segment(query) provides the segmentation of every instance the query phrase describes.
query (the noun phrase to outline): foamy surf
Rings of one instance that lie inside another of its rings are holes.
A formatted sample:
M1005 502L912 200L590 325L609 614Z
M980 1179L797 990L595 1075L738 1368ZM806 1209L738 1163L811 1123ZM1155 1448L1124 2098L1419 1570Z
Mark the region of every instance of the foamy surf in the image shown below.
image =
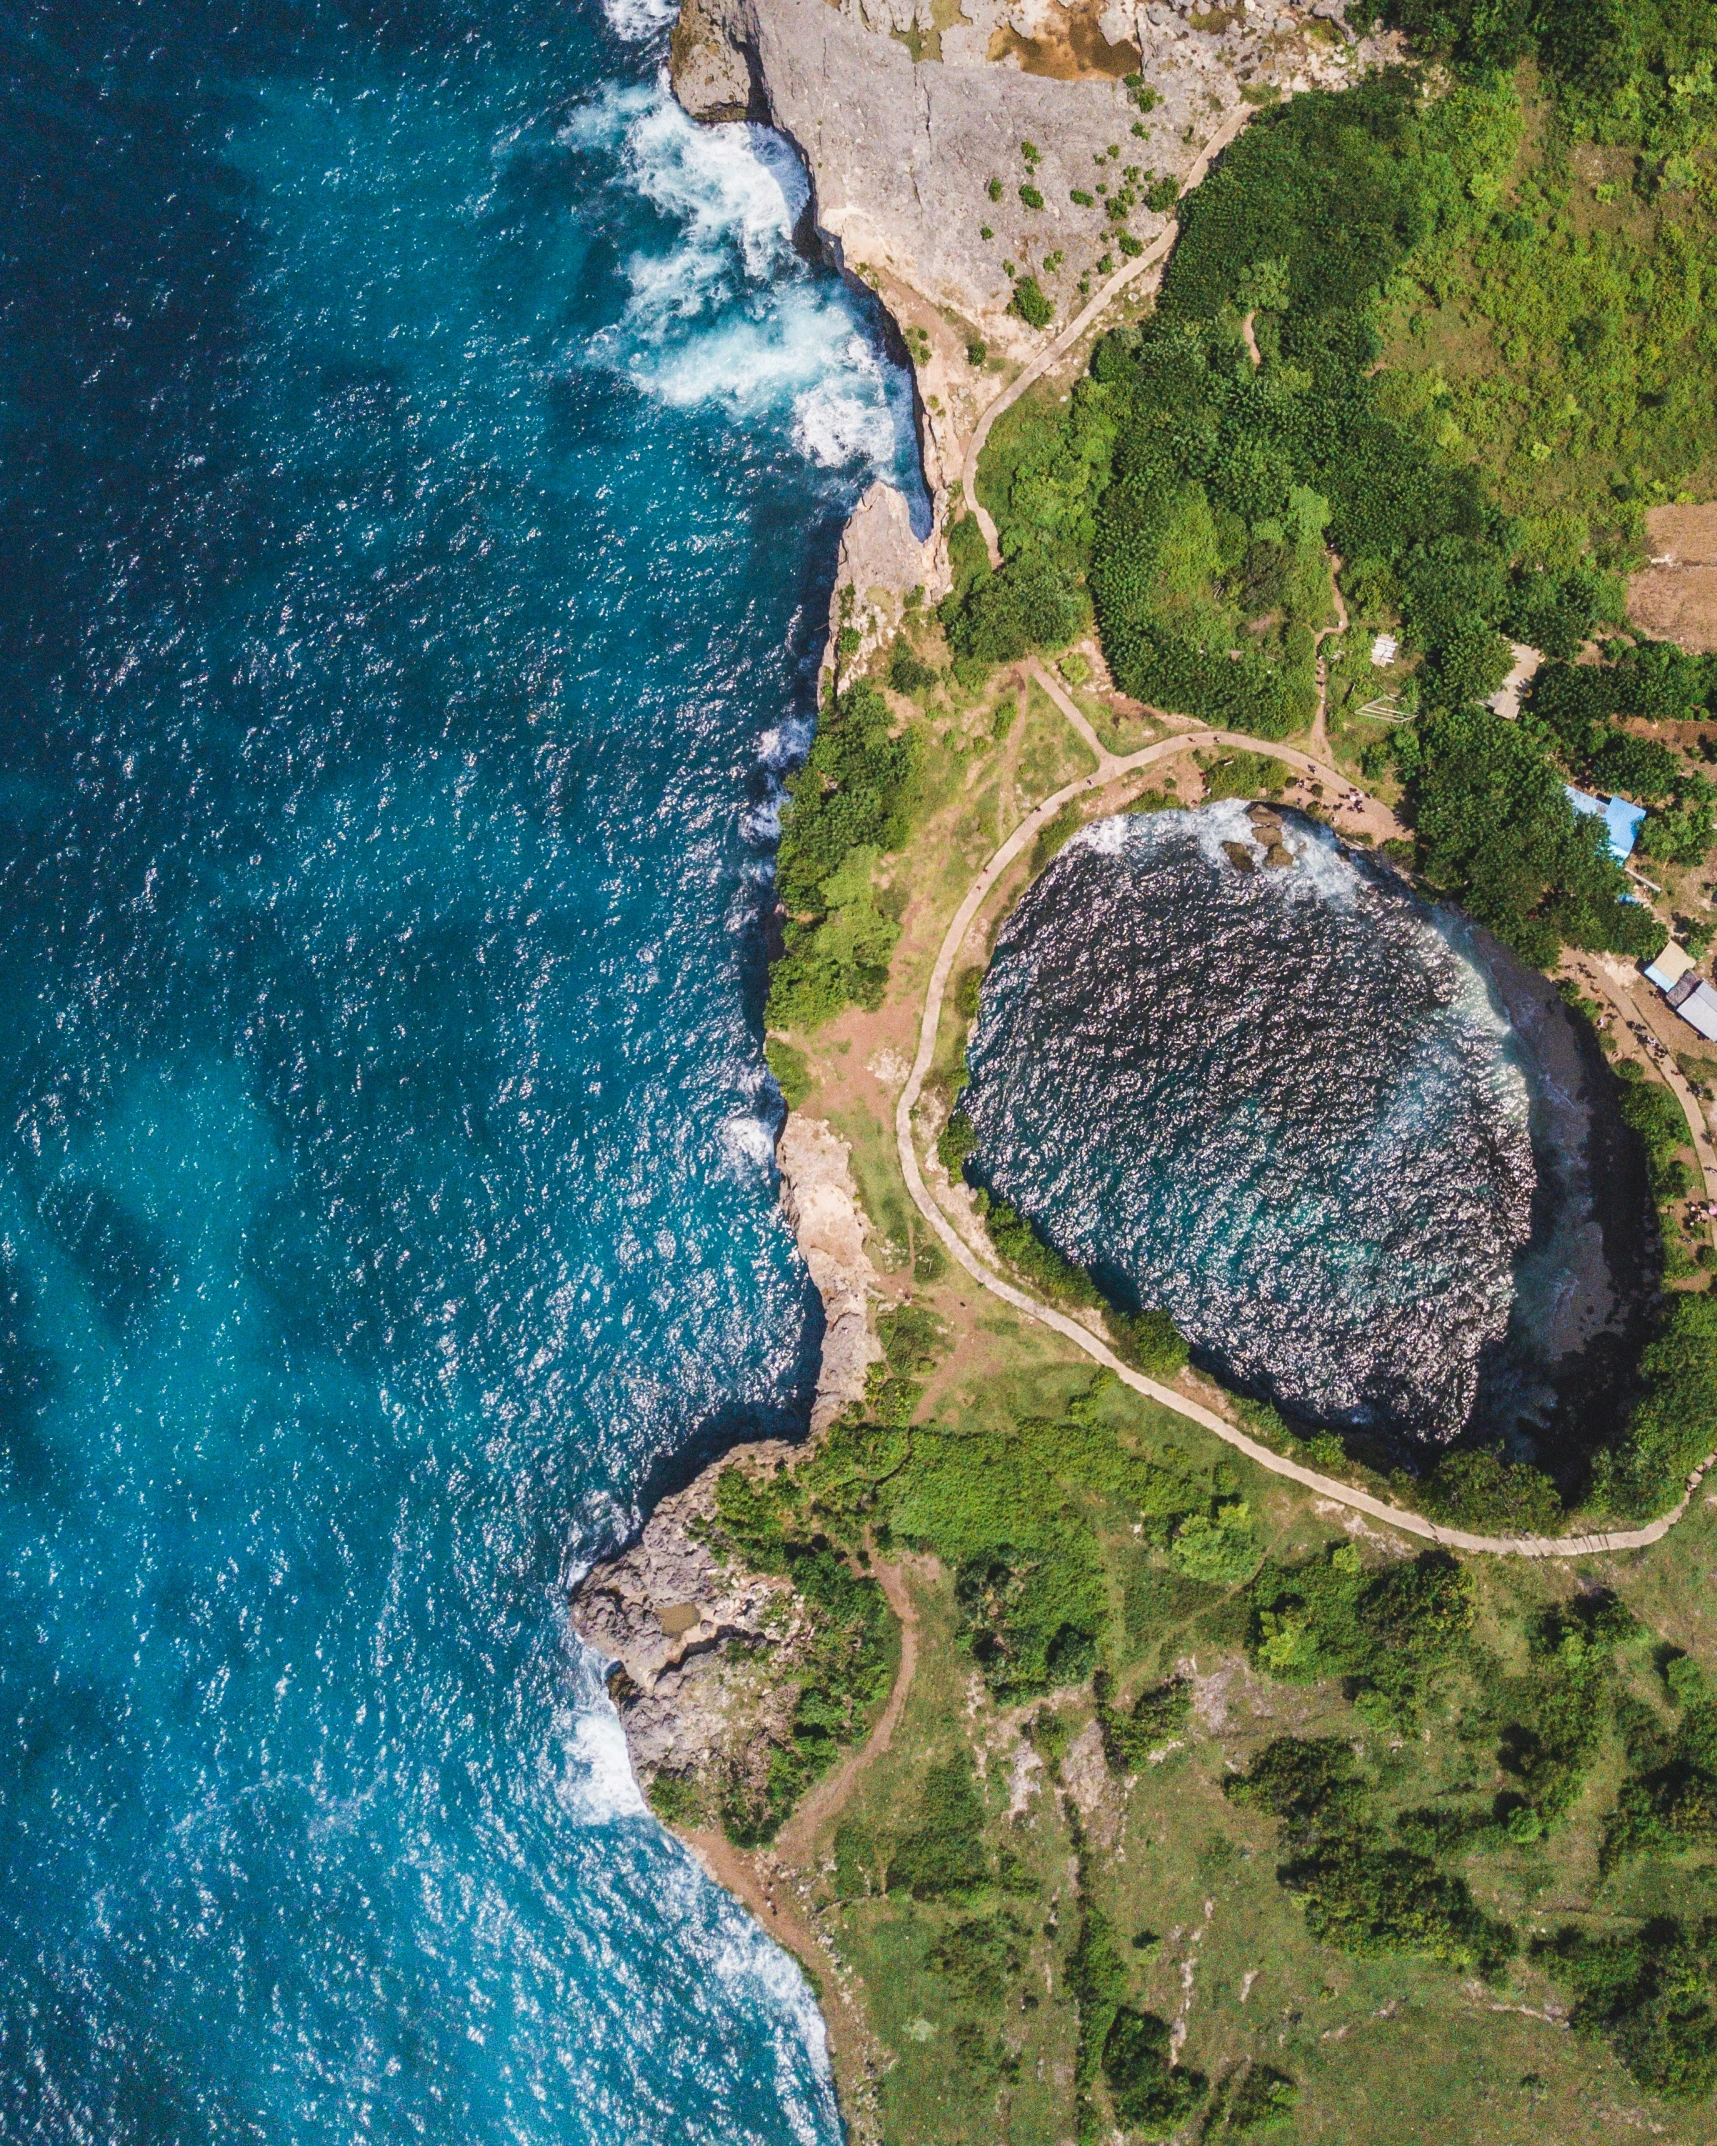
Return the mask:
M696 126L659 83L656 91L607 92L570 117L562 137L580 148L614 155L638 195L676 232L668 248L635 251L624 263L630 294L623 318L586 345L584 357L622 374L640 393L681 412L714 405L749 421L778 409L796 450L815 468L894 482L914 498L920 491L910 377L888 357L877 337L855 329L850 298L811 269L794 248L793 235L809 199L809 183L797 155L781 136L758 125Z

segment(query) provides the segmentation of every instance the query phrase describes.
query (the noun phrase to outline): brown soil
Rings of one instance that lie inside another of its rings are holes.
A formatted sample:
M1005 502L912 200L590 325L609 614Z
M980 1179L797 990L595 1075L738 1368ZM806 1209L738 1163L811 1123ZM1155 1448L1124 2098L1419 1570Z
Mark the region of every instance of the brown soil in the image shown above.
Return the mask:
M861 1776L877 1755L889 1749L916 1673L919 1615L901 1567L873 1558L871 1568L901 1626L900 1658L890 1697L867 1738L812 1789L769 1848L741 1850L715 1829L674 1829L714 1879L744 1905L764 1929L802 1964L816 1986L844 2116L855 2146L868 2146L879 2137L873 2083L888 2061L865 2016L862 1984L837 1956L804 1901L817 1872L820 1846L837 1822Z
M1082 7L1058 9L1042 39L1025 39L1005 24L993 34L986 56L993 62L1016 56L1023 72L1065 81L1090 78L1119 80L1142 69L1142 54L1134 42L1109 45L1097 25L1101 7L1088 0Z
M1648 551L1654 563L1630 578L1626 608L1633 623L1654 637L1669 640L1694 653L1717 653L1717 502L1703 505L1658 507L1645 516Z

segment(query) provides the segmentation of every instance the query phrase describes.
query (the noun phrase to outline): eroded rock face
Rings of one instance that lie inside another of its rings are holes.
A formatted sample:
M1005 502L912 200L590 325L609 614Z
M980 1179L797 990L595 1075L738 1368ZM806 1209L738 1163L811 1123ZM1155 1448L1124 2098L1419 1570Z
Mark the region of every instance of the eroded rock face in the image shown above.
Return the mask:
M826 1123L790 1113L778 1145L777 1160L782 1179L782 1209L824 1304L826 1324L820 1370L810 1427L815 1436L848 1407L864 1398L868 1368L882 1353L869 1321L870 1295L879 1282L865 1247L865 1225L850 1168L850 1147Z
M700 119L765 118L796 142L812 175L817 226L846 270L884 269L1023 350L1042 341L1005 315L1013 289L1003 261L1037 274L1063 320L1077 307L1077 281L1119 245L1100 200L1074 204L1071 191L1120 186L1124 166L1182 179L1243 96L1347 82L1365 68L1400 56L1392 37L1349 42L1336 0L1308 9L1265 0L1205 11L1192 0L1113 0L1069 8L1062 0L968 0L954 25L938 29L928 0L684 0L672 47L674 89L687 110ZM1158 102L1143 116L1121 77L1142 72ZM1127 227L1147 243L1166 222L1138 204ZM1027 183L1043 197L1037 210L1020 198ZM1040 154L1028 170L1020 144L1028 140Z
M835 585L830 604L829 647L832 652L842 627L849 623L860 633L860 647L845 660L856 665L876 646L886 643L900 627L907 599L915 588L923 592L923 603L932 607L951 587L945 543L921 542L913 535L907 501L897 488L878 479L868 488L845 525L839 548Z
M572 1622L581 1639L617 1664L611 1682L635 1771L646 1787L658 1773L744 1775L749 1746L777 1741L796 1695L784 1678L801 1656L812 1629L788 1581L722 1564L702 1537L716 1511L716 1479L730 1465L762 1472L790 1456L790 1447L766 1441L722 1457L681 1492L661 1502L633 1548L592 1568L572 1593Z

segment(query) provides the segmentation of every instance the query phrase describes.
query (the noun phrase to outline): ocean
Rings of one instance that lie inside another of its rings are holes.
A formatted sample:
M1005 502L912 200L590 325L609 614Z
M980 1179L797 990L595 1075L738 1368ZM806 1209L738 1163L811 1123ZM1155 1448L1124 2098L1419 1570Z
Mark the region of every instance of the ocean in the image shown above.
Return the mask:
M805 1424L822 1315L775 1205L777 1095L760 1059L764 940L779 774L806 742L840 521L876 474L918 487L908 391L861 302L790 245L806 182L789 150L756 128L694 129L660 82L668 20L644 0L581 8L535 0L23 0L0 17L8 90L0 402L1 793L0 1566L0 2139L113 2142L835 2141L839 2133L821 2027L805 1980L641 1806L598 1674L566 1630L566 1584L700 1454Z

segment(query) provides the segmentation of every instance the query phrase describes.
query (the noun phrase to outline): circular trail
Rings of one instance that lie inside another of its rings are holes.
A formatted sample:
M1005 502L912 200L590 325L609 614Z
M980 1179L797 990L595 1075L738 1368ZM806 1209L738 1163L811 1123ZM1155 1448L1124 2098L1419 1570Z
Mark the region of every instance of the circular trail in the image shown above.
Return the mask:
M1171 736L1122 759L1101 751L1096 771L1050 794L1016 827L973 880L944 937L928 985L914 1064L895 1108L899 1160L913 1201L950 1255L979 1285L1021 1313L1059 1333L1132 1389L1204 1428L1269 1472L1293 1481L1325 1498L1434 1544L1470 1552L1557 1559L1642 1548L1662 1540L1687 1509L1711 1458L1692 1471L1683 1497L1671 1511L1637 1529L1564 1537L1486 1536L1446 1527L1277 1453L1200 1403L1124 1364L1100 1338L1065 1313L1040 1302L977 1256L932 1196L926 1184L912 1133L912 1116L932 1063L946 988L961 945L984 902L1006 870L1063 805L1157 760L1190 748L1216 744L1258 752L1348 788L1341 776L1296 749L1253 738L1206 729ZM1033 671L1062 707L1066 698L1050 685L1048 673L1034 663Z

